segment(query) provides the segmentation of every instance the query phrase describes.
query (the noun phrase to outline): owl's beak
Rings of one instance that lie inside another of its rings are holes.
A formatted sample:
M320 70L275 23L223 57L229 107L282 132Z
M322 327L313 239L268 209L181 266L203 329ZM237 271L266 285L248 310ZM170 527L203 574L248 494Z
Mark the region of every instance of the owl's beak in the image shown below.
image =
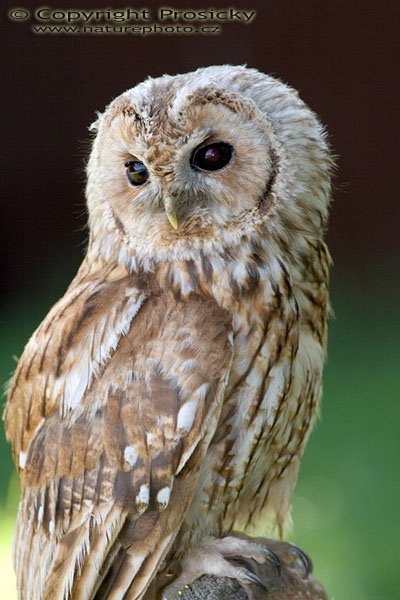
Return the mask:
M173 198L167 197L164 200L164 206L167 218L174 229L176 230L179 228L178 213L178 208L174 202Z
M172 213L170 213L166 211L166 214L169 221L173 228L176 230L179 228L179 224L176 215Z

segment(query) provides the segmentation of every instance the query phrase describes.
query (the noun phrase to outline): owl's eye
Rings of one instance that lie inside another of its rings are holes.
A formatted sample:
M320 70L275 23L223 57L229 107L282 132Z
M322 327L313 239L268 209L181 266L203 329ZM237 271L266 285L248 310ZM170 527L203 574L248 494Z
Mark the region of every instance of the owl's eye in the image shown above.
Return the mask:
M125 163L127 177L130 183L135 186L139 186L145 183L148 179L149 175L148 171L143 163L138 161L129 161Z
M218 142L198 148L193 153L190 160L191 166L196 169L206 171L217 171L228 165L231 160L233 153L233 147L224 142Z

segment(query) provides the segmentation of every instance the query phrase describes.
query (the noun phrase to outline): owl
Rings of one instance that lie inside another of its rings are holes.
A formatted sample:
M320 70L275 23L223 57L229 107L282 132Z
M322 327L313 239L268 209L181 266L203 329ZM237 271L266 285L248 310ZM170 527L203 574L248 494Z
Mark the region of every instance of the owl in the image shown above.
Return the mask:
M176 597L178 588L203 573L226 575L247 583L256 580L247 569L229 562L229 556L266 557L278 567L274 553L239 534L269 531L282 537L290 523L290 506L301 458L318 409L327 336L329 256L323 237L329 206L332 161L323 128L295 91L272 77L242 66L212 66L186 74L148 79L114 99L93 125L94 139L87 167L88 249L80 269L61 300L52 309L28 342L12 379L4 420L21 484L21 498L16 525L13 554L20 600L126 600Z

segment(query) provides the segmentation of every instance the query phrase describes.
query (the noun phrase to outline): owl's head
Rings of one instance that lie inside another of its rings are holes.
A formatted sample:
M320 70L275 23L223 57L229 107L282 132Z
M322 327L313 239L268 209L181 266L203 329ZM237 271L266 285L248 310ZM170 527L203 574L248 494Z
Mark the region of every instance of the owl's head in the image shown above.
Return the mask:
M207 251L239 244L243 236L274 234L274 230L306 230L311 234L320 232L326 219L329 196L329 158L322 128L313 114L299 98L296 92L282 83L255 70L243 67L221 66L202 69L189 74L149 79L116 98L92 127L97 132L88 166L87 192L91 241L110 257L116 247L146 264L159 260L188 258L194 249Z

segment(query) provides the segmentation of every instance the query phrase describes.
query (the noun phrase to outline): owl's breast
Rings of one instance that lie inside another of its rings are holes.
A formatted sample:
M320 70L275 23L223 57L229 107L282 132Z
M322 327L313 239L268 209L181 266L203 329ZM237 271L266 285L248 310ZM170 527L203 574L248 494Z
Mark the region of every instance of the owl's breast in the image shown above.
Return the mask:
M278 294L274 301L270 298L262 303L260 299L249 301L233 316L234 330L234 357L224 403L217 428L208 450L197 495L188 517L196 526L217 534L234 529L250 531L263 515L270 531L276 526L280 529L284 527L289 515L291 497L304 447L316 412L320 391L320 382L324 353L317 339L302 328L297 301L292 297Z
M232 529L250 529L263 512L269 523L282 529L289 513L291 497L304 447L316 412L320 391L320 382L325 352L322 331L315 331L319 327L323 328L326 320L326 306L321 307L319 318L312 319L304 302L305 294L294 284L292 275L279 255L269 257L268 261L257 261L255 249L243 247L241 256L229 255L225 261L216 256L204 257L197 261L170 264L162 274L161 284L168 285L184 300L194 294L210 296L228 315L232 322L234 355L220 417L203 464L195 498L186 520L187 530L217 534ZM311 284L303 277L304 287Z

